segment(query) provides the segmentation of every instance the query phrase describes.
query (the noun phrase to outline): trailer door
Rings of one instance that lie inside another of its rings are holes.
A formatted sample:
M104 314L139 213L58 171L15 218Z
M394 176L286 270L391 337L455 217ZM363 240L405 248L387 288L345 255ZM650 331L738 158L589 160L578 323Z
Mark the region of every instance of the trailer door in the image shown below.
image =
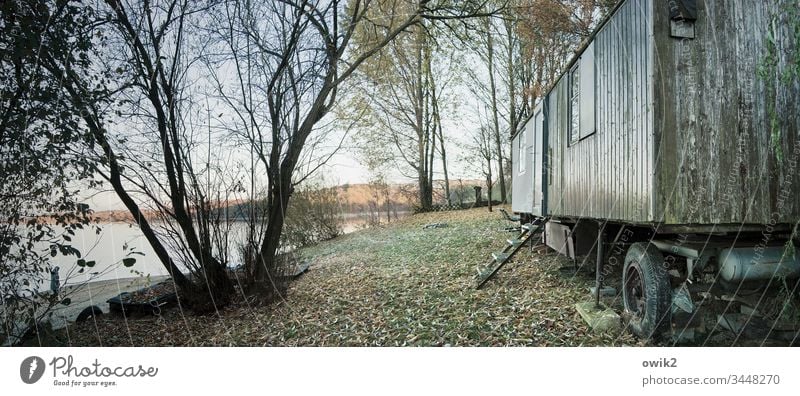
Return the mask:
M512 210L516 213L523 213L528 214L532 213L533 204L532 181L532 173L533 175L531 155L532 132L533 120L527 122L519 133L512 139Z
M543 190L544 184L543 158L545 149L544 140L545 135L544 126L544 116L541 104L535 108L533 116L530 123L532 127L531 139L532 155L531 161L532 169L532 195L531 200L533 203L533 209L532 213L537 216L544 216L544 194Z

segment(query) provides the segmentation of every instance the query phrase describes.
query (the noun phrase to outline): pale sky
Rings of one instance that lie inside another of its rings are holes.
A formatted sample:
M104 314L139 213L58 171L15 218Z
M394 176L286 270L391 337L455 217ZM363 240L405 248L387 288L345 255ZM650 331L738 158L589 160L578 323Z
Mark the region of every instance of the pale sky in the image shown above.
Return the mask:
M468 158L462 147L472 139L472 135L480 126L481 122L487 123L488 115L485 108L464 85L457 82L447 87L449 99L442 104L442 122L448 159L448 172L451 180L462 179L481 179L480 163ZM317 176L321 176L325 183L329 185L354 184L368 183L372 175L359 161L353 149L341 148L330 160L327 165L319 169ZM94 191L86 191L86 201L95 211L116 210L125 210L124 206L113 191L98 192ZM411 170L402 164L407 175L403 175L398 166L391 166L392 171L385 175L389 183L415 183L416 180ZM475 56L466 56L460 66L479 70L478 75L485 74L488 81L488 74L483 64L475 64ZM434 162L434 179L443 180L441 161L438 157ZM328 147L335 147L342 134L333 134L326 141L336 141ZM354 130L345 142L344 147L352 147ZM211 143L221 149L224 144ZM503 137L507 135L503 130ZM499 99L503 98L502 93Z

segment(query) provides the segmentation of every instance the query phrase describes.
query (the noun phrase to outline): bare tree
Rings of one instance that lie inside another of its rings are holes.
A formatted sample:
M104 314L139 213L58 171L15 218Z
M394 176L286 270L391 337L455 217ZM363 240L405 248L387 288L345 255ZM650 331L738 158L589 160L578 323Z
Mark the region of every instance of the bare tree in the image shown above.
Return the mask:
M485 17L481 27L474 30L466 30L465 34L459 35L459 39L470 44L482 67L466 70L470 82L467 87L478 100L477 107L482 108L487 108L489 112L491 136L491 146L494 151L493 157L496 162L501 201L506 202L507 198L507 192L505 180L505 164L507 160L505 139L506 133L500 133L508 127L507 120L503 120L503 109L508 101L504 99L504 93L501 86L502 80L498 78L498 67L503 63L498 59L498 53L495 42L497 38L501 36L497 25L503 20L493 17Z
M417 200L419 208L426 209L432 205L433 172L436 141L432 113L428 42L429 38L421 24L398 36L396 40L382 49L376 57L368 61L355 77L354 84L357 90L348 105L352 112L365 115L360 136L360 150L367 163L376 164L386 160L402 171L404 175L417 181ZM357 36L358 41L369 43L375 39L367 34Z
M589 36L601 18L607 14L618 1L614 0L515 0L509 8L505 19L507 27L507 38L511 38L511 27L518 38L517 44L519 53L517 61L519 73L516 78L520 82L522 106L531 109L537 99L542 97L561 71L581 42Z
M352 112L363 116L365 121L361 123L360 150L367 162L388 161L405 176L416 179L418 192L417 205L423 209L429 208L433 202L435 166L439 158L444 179L445 198L449 200L449 179L446 142L442 125L443 121L442 106L448 99L446 89L453 79L452 67L457 61L457 50L442 44L448 42L440 37L448 33L443 25L424 20L412 29L402 34L392 43L383 48L375 57L365 62L353 81L356 90L348 99L346 107ZM359 31L354 40L361 46L368 45L375 40L373 31ZM408 4L385 1L384 6L393 13L408 6Z
M498 177L501 199L502 202L506 203L506 194L505 175L503 168L505 158L503 141L501 138L499 120L499 113L497 99L497 85L495 81L495 50L493 37L495 34L492 27L492 18L486 17L486 25L485 56L489 79L489 95L491 99L491 110L493 126L493 140L499 172ZM489 207L491 212L491 186L487 186L489 193ZM491 183L491 172L489 169L488 179Z
M341 87L361 65L409 29L420 31L423 20L453 20L486 14L479 1L458 2L422 0L412 6L383 13L375 13L381 1L361 0L339 1L282 0L271 2L232 1L224 4L217 19L220 35L218 43L229 54L221 62L233 72L230 79L217 78L219 95L235 115L236 124L255 157L258 171L266 174L265 205L266 229L261 233L254 267L251 275L256 284L267 286L266 291L271 293L271 281L288 203L295 186L307 176L298 174L298 165L307 142L319 131L319 124L333 109ZM369 31L372 39L367 45L352 46L351 42L357 32Z
M494 132L492 128L487 125L483 125L475 131L472 137L472 141L470 147L472 155L476 156L480 159L475 167L479 168L485 179L485 183L487 192L487 199L488 211L493 211L492 201L494 180L493 175L493 167L496 163L494 141ZM496 176L501 179L502 175Z
M445 196L448 205L452 205L450 190L450 183L448 171L447 153L442 124L442 116L440 110L441 96L441 92L447 84L447 82L442 83L440 87L437 87L437 82L434 76L431 51L430 46L427 47L428 53L426 57L427 65L426 69L428 72L428 83L431 91L430 96L434 139L438 137L439 144L438 148L442 165L442 170L444 181Z
M188 113L193 105L188 87L192 85L191 66L194 61L188 42L189 30L210 7L185 0L130 2L108 0L94 10L97 21L86 27L97 39L101 51L94 60L98 68L113 71L114 76L96 81L68 66L70 57L48 52L42 53L42 63L51 74L62 79L71 105L80 110L83 122L89 131L92 144L101 161L93 170L109 183L132 216L159 259L164 265L188 302L198 311L207 311L226 304L234 287L226 273L226 264L215 254L212 241L211 216L215 215L208 186L199 176L204 172L211 172L210 161L205 161L205 170L196 166L196 131L189 123ZM96 100L95 87L101 85L114 105ZM155 218L165 221L162 229L150 222ZM194 279L186 276L182 270L189 270ZM170 243L176 243L179 250L170 249Z

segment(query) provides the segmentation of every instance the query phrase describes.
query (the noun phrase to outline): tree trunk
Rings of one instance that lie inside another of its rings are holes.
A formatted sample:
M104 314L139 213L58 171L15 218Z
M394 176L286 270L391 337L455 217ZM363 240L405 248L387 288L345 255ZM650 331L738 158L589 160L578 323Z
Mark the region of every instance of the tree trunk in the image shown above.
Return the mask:
M431 205L432 207L434 184L434 176L433 171L434 157L436 149L436 141L435 136L432 136L431 128L428 126L426 126L426 135L430 142L429 146L428 169L428 177Z
M444 144L443 134L441 124L439 124L439 134L441 154L445 187L445 192L447 203L448 205L452 205L452 201L450 191L450 186L447 165L447 161L446 152Z
M487 159L487 164L488 168L487 175L487 203L488 211L491 212L493 211L492 202L492 191L493 189L492 182L491 159Z
M144 216L138 205L128 193L121 181L121 168L118 162L116 154L109 144L103 128L99 122L99 118L94 116L95 112L84 99L79 90L82 84L80 78L73 73L69 72L65 73L52 62L45 62L44 65L57 75L61 73L68 77L70 84L65 85L74 106L82 109L83 118L92 136L101 148L108 161L109 173L108 178L115 192L128 210L158 257L172 278L179 290L188 292L192 290L192 283L180 270L171 258L148 221Z
M384 194L385 204L387 219L387 224L391 222L391 209L390 190L390 186L387 184L383 186L384 188Z
M419 194L420 206L423 211L429 210L432 206L432 193L428 179L427 174L423 172L420 172L419 177Z
M415 112L415 127L418 138L418 155L419 165L417 169L418 173L419 202L420 208L424 211L430 210L432 204L432 196L431 181L429 177L429 166L428 151L430 147L430 141L427 129L425 125L425 114L426 100L423 88L425 74L424 69L423 48L425 44L425 32L423 26L418 25L415 33L416 49L415 47L416 57L415 96L414 100Z
M507 79L509 102L509 121L510 129L509 133L512 137L516 133L518 126L518 118L516 102L516 86L514 57L515 37L513 20L509 18L504 21L506 31L507 47Z
M272 302L283 290L283 285L279 283L278 275L277 254L280 244L280 238L285 221L285 216L290 196L290 182L282 179L277 184L270 187L272 197L271 204L268 208L268 224L257 257L253 261L255 266L252 270L254 291L259 292L265 298L266 302Z
M495 149L497 153L497 161L498 165L501 200L504 204L506 201L506 188L504 179L502 141L500 136L498 114L496 84L494 74L494 67L493 63L494 55L493 41L491 31L491 21L487 17L487 46L488 68L490 83L491 99L493 120Z
M450 194L450 189L447 164L446 151L444 143L440 112L439 113L438 98L436 91L436 87L432 71L431 59L430 55L427 57L429 81L431 91L432 113L434 124L433 132L435 140L438 135L442 163L446 201L448 205L452 205Z

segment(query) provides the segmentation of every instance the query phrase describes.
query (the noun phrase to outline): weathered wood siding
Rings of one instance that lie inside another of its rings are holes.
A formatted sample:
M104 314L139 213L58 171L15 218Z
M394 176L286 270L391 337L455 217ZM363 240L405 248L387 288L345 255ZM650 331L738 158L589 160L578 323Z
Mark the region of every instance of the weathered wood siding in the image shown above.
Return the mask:
M655 46L654 107L658 170L656 177L656 219L672 224L691 224L796 222L800 217L800 171L794 170L800 151L798 128L800 121L800 79L797 75L798 55L796 31L800 17L798 0L698 0L698 20L694 23L695 39L670 38L669 1L655 0L654 27ZM769 37L774 37L772 50Z
M557 216L586 217L635 222L653 221L653 177L654 170L652 64L652 0L626 0L599 30L594 39L594 84L596 132L568 147L569 125L569 73L564 75L548 95L548 126L551 178L548 187L548 206L550 214Z

